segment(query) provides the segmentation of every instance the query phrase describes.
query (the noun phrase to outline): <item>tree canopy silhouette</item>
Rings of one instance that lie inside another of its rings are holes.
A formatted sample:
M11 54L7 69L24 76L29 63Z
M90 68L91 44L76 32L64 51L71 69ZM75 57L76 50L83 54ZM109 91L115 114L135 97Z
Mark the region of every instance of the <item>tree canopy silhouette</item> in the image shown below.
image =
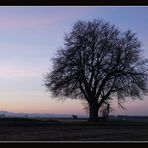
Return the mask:
M101 19L96 19L92 21L79 21L75 23L70 33L65 35L65 42L64 47L57 50L56 56L52 59L53 65L52 70L45 77L45 85L52 94L52 95L61 99L61 98L84 99L88 102L90 111L90 120L94 121L98 119L98 112L102 104L106 101L112 99L124 100L126 98L140 98L148 92L147 85L147 80L148 60L143 57L142 54L143 50L141 48L142 44L136 36L136 34L129 30L122 32L116 26L109 23Z

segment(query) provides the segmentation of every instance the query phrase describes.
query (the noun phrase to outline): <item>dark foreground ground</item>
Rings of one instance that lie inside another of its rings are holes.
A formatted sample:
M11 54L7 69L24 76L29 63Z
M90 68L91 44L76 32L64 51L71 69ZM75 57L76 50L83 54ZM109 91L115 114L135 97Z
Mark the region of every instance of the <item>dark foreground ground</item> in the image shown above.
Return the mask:
M128 121L114 120L106 122L93 123L77 119L76 121L61 119L52 120L50 119L43 120L35 119L20 119L2 118L4 119L0 119L0 141L148 141L148 122L146 121Z

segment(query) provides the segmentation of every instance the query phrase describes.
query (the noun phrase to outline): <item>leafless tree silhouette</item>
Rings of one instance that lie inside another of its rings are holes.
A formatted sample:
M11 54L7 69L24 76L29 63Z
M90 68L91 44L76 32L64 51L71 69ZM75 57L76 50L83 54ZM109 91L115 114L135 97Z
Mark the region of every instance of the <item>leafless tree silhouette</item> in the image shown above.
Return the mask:
M118 99L119 103L126 98L140 98L148 92L147 86L147 82L148 60L143 57L142 54L141 43L134 32L133 34L131 30L129 30L122 32L115 26L101 19L96 19L92 21L79 21L75 23L71 32L65 35L65 42L64 47L58 50L56 56L52 59L53 63L52 71L49 72L45 77L45 85L49 91L51 91L52 95L61 99L71 98L74 99L84 99L88 102L90 110L90 120L95 122L98 118L98 112L101 107L103 103L111 98Z

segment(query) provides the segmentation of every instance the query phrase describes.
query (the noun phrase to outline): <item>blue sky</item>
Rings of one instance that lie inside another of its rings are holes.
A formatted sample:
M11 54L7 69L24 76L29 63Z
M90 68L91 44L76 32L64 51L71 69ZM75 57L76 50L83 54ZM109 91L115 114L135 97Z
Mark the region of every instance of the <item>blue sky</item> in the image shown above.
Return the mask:
M76 101L68 99L66 102L60 102L50 97L50 94L45 91L46 89L43 85L43 77L51 68L52 64L50 60L55 54L57 49L63 45L64 41L64 34L70 32L74 23L79 20L92 20L96 18L101 18L117 26L122 31L130 29L137 33L138 38L143 42L144 56L148 58L148 45L147 41L148 37L148 7L105 7L101 6L95 7L88 7L59 6L27 7L23 6L11 7L13 6L7 7L1 6L0 9L0 110L4 110L16 112L47 113L56 113L79 114L85 114L81 101L76 100ZM117 109L116 100L113 104L116 110L114 114L145 115L148 115L148 100L145 96L143 101L135 100L137 101L129 101L124 104L128 110L124 111Z

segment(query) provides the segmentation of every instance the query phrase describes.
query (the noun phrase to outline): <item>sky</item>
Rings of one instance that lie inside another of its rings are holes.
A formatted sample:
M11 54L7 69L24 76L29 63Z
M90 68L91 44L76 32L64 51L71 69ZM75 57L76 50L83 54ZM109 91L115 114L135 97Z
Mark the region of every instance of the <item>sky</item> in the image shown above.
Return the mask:
M142 48L144 49L144 56L148 59L148 41L147 43L148 35L148 7L130 7L96 6L64 6L8 6L1 6L0 9L0 111L7 111L21 113L38 113L71 114L81 114L85 115L86 113L80 100L74 100L68 99L63 102L51 97L50 93L46 91L43 80L46 73L50 71L52 63L51 59L56 53L57 49L63 46L64 42L64 34L70 32L75 22L79 20L91 20L101 18L117 26L122 31L126 31L127 29L131 29L136 32L139 39L143 44ZM126 110L119 109L116 99L112 104L115 110L112 114L141 115L148 115L148 96L144 96L144 100L132 100L128 99L124 104Z

